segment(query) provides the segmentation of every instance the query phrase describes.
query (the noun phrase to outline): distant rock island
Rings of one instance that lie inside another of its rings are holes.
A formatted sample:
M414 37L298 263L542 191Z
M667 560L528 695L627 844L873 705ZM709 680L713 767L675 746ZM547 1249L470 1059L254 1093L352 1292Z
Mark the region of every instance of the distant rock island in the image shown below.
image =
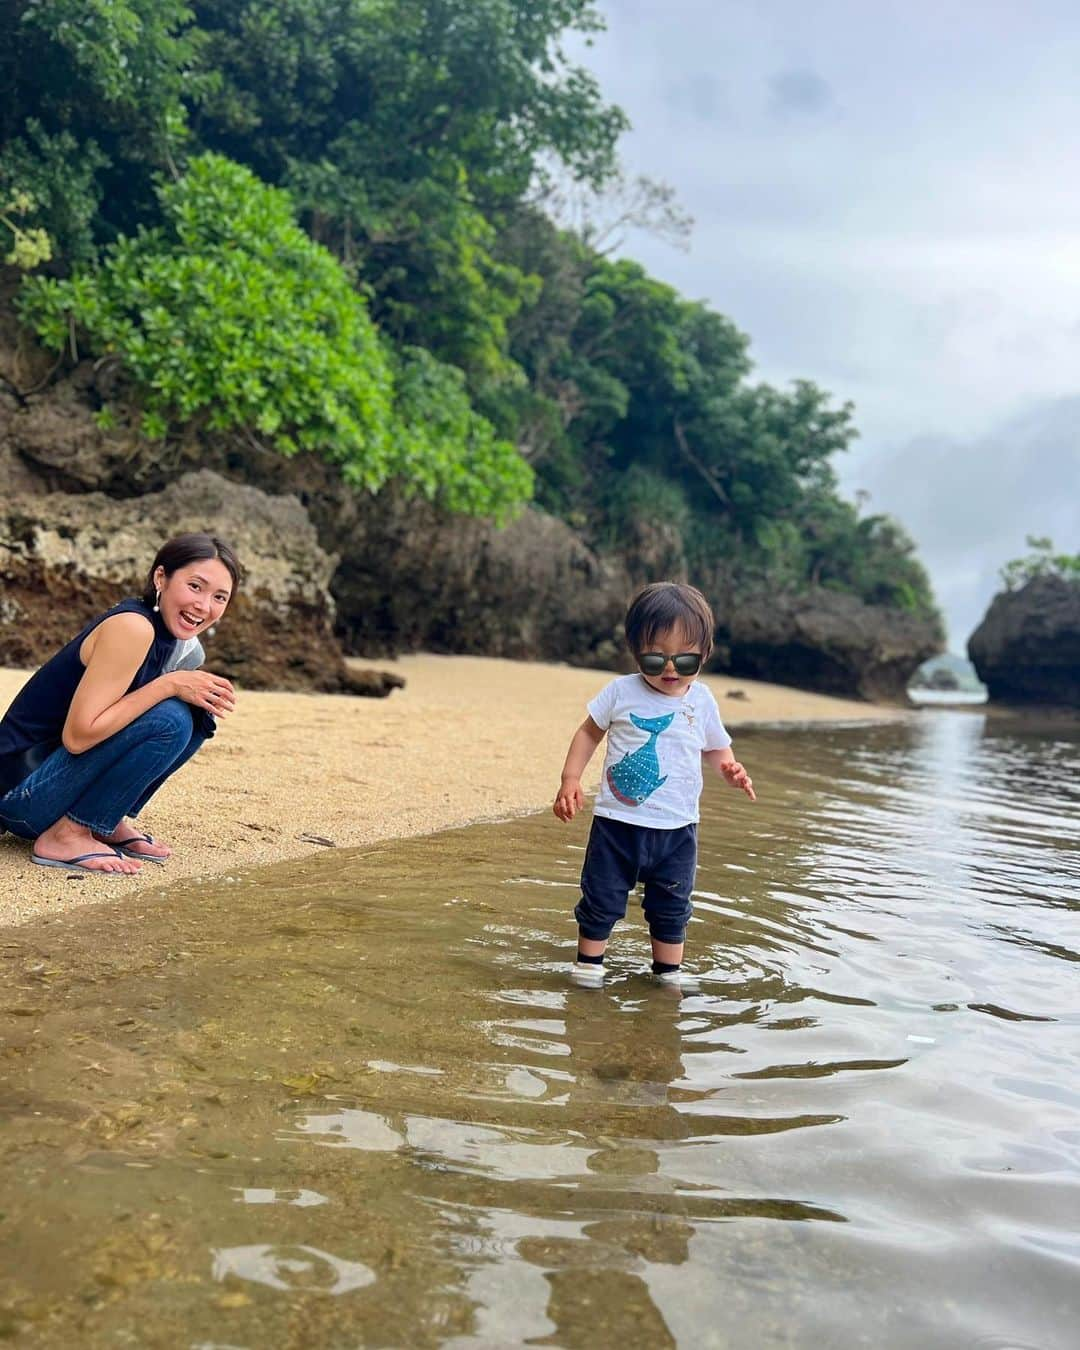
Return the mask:
M1012 704L1080 708L1080 581L1053 574L1034 577L1020 588L997 594L982 622L968 641L968 653L980 679L987 685L991 700Z
M986 694L986 688L979 679L971 662L964 657L951 653L942 653L923 663L912 677L908 687L910 692L929 691L937 693L958 693L966 695Z

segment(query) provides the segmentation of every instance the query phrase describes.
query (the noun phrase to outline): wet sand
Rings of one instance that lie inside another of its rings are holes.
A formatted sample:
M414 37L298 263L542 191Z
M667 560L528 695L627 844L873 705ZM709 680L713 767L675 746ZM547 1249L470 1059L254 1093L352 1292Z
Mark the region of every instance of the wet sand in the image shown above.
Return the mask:
M567 745L588 700L608 678L602 672L494 659L420 654L378 664L403 674L408 686L385 699L258 692L241 693L236 712L222 723L219 733L153 800L138 823L176 851L165 867L146 864L135 878L74 875L31 865L27 842L0 836L0 926L68 912L151 888L155 898L171 883L236 873L240 869L309 855L333 847L354 847L542 809L554 798ZM905 716L901 710L817 695L775 685L707 676L738 749L737 728L750 723L882 720ZM0 710L6 707L27 677L27 672L0 668ZM588 788L596 783L602 757L598 751L585 782Z

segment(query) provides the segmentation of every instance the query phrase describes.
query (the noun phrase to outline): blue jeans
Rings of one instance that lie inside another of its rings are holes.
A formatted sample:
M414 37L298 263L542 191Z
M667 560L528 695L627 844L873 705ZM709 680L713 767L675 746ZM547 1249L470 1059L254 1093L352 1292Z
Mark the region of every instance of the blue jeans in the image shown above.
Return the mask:
M32 840L65 816L101 835L112 834L123 817L136 815L162 783L196 753L206 736L195 728L191 709L180 700L172 697L156 705L117 733L81 754L73 755L61 746L17 786L0 799L0 825L16 835Z

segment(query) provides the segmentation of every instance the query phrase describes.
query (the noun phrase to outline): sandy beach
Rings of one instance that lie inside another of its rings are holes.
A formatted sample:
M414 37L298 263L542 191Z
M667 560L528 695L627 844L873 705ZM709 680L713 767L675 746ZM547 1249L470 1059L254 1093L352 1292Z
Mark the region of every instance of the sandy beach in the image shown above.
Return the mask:
M165 867L145 863L139 876L116 878L68 874L31 865L28 844L9 835L0 836L0 926L116 899L141 888L166 886L341 847L353 847L541 809L553 800L568 740L584 715L584 702L605 683L604 672L496 659L419 654L379 665L402 673L408 685L385 699L261 692L242 693L235 713L223 723L218 734L151 802L139 824L176 851ZM899 710L817 695L775 685L707 676L730 730L751 723L887 719L906 715ZM0 668L0 709L6 708L29 673ZM596 755L585 785L594 787L602 757Z

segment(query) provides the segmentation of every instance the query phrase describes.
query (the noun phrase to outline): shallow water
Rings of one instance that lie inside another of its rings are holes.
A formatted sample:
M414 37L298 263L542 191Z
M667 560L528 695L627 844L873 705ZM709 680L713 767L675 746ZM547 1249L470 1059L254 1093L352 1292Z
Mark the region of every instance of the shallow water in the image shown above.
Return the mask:
M907 696L911 703L917 706L934 707L960 707L987 704L988 694L985 689L979 690L960 689L956 690L940 690L917 688L907 689Z
M979 714L933 713L903 725L742 733L737 744L761 794L756 806L717 783L706 794L699 889L687 960L702 976L702 994L682 1000L648 983L640 910L617 934L603 992L566 988L575 885L587 824L536 817L292 864L194 893L178 890L0 936L0 1336L22 1345L276 1350L280 1347L853 1347L1075 1347L1080 1269L1080 743L1074 730L996 728Z

